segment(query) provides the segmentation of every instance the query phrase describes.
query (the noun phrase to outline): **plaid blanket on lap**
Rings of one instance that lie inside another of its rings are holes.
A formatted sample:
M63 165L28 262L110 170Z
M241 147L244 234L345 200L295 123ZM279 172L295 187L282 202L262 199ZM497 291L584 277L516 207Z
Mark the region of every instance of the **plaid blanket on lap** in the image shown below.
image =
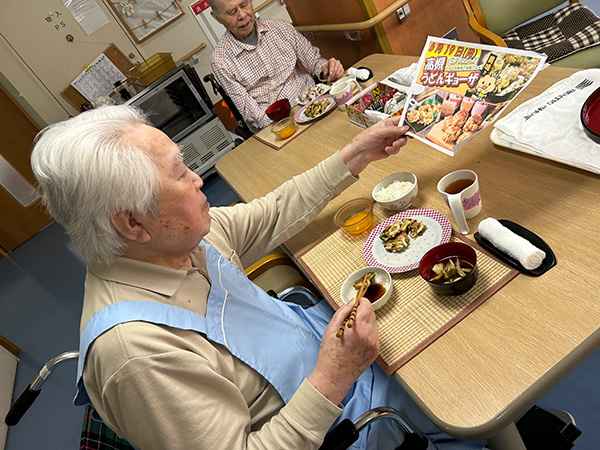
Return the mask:
M501 36L508 47L512 48L540 52L548 55L547 63L558 60L585 48L600 44L600 19L591 9L579 3L567 6L553 13L510 31Z
M80 450L136 450L125 440L120 438L108 427L100 420L94 417L94 409L89 404L85 410L82 429L80 445Z

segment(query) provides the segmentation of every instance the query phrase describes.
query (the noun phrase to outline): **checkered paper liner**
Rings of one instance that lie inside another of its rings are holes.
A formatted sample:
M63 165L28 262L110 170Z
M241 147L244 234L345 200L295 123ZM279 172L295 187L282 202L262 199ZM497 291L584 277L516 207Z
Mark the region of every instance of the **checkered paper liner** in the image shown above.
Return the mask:
M474 286L466 294L455 296L443 296L435 294L421 277L417 269L402 273L392 274L393 291L390 300L376 312L380 341L380 351L378 362L389 376L456 324L516 276L519 272L496 259L484 251L478 244L454 233L449 242L464 242L473 247L477 254L479 277ZM367 235L351 236L342 230L337 230L321 240L296 259L314 281L332 307L336 309L343 305L340 294L341 287L345 279L353 272L368 265L363 256L363 246ZM387 218L386 213L375 207L374 216L375 224Z

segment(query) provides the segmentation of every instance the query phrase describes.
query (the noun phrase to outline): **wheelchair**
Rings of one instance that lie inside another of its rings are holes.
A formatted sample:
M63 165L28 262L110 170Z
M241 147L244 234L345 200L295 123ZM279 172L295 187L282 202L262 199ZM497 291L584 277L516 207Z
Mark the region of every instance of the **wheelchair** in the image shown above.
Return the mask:
M317 289L306 275L300 271L294 262L286 253L270 253L246 269L246 275L271 296L283 301L296 303L305 308L311 307L322 300ZM432 446L427 438L417 430L395 409L388 407L379 407L367 411L353 421L346 418L328 432L319 450L343 450L349 448L359 437L360 432L376 421L386 420L393 421L403 436L403 440L395 450L426 450ZM516 422L517 428L528 450L566 450L573 447L573 443L581 433L573 419L560 417L567 413L557 411L549 412L535 405ZM32 381L12 405L4 420L7 426L15 426L41 393L41 387L51 374L53 369L65 362L78 359L79 351L67 351L56 356L47 362ZM88 405L85 410L80 449L93 449L134 450L130 443L119 437L99 419L92 406Z
M249 139L253 134L246 124L241 114L231 99L227 94L222 86L218 82L213 74L209 73L203 77L203 82L210 83L214 93L220 95L236 121L239 125L232 131L245 139Z
M289 257L281 252L264 257L245 271L251 280L257 280L259 285L273 286L276 290L261 286L270 295L282 301L294 302L306 308L318 303L320 299L310 281L300 272L294 273L297 269ZM359 433L375 421L388 420L394 421L404 437L397 450L426 450L429 446L429 440L419 432L392 407L378 407L364 413L354 421L345 419L328 432L319 450L345 450L359 438ZM55 368L67 361L77 360L80 351L67 351L50 359L12 405L5 419L6 426L15 426L41 393L42 386ZM80 448L110 448L116 450L136 450L126 440L119 437L99 419L92 406L87 405L84 415ZM293 273L286 275L291 279L297 279L298 285L284 287L271 285L273 277L282 278L282 273L276 270L286 267ZM262 280L258 278L273 270L275 274Z
M345 419L328 432L319 450L345 450L358 439L360 432L374 422L381 420L393 420L402 432L404 439L396 450L426 450L429 445L428 439L415 430L397 411L389 407L380 407L369 410L353 421ZM67 351L50 359L13 404L7 414L5 420L6 425L15 426L39 396L42 386L55 368L65 362L78 359L79 351ZM85 409L80 448L110 448L116 450L136 450L124 439L120 438L98 418L92 406L88 405ZM300 295L306 295L306 291L302 290ZM94 447L89 446L88 441L93 443ZM290 291L289 296L295 293Z

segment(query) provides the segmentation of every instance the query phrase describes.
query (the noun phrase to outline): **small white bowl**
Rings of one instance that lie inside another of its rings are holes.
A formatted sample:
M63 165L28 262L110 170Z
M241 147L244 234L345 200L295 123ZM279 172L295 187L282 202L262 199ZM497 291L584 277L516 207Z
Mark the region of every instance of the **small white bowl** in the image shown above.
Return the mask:
M372 302L373 310L377 310L387 303L391 295L393 287L391 276L387 271L381 268L372 266L368 266L360 269L351 274L344 282L341 288L341 299L345 304L354 302L359 291L352 286L357 280L361 280L367 272L375 272L376 274L374 282L378 283L384 287L385 293L378 299L374 302Z
M372 192L372 196L375 201L383 206L387 209L393 211L403 211L410 207L418 192L418 184L416 175L410 172L400 172L393 174L386 177L375 186ZM376 194L382 189L394 182L394 181L412 182L413 186L411 190L405 194L395 199L388 201L380 201L376 199Z

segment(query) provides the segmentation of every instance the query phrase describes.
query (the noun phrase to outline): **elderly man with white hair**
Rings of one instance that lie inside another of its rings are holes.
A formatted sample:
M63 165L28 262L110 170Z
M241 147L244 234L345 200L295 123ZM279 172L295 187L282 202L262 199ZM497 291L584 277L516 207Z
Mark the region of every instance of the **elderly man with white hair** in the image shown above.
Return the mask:
M361 132L348 144L305 173L299 174L266 196L243 205L211 209L201 189L203 180L184 165L180 149L164 133L150 126L140 111L128 106L108 106L86 112L46 128L37 136L31 159L47 210L65 227L78 252L88 261L82 317L77 404L91 402L105 423L119 435L140 449L317 449L329 428L341 417L354 418L374 406L387 405L397 408L434 440L446 442L450 439L428 421L397 383L373 364L379 348L377 327L370 301L360 302L355 324L340 340L334 336L353 305L334 311L324 302L307 309L273 299L247 279L242 268L292 236L312 220L336 194L354 182L368 163L396 154L406 142L406 127L398 127L397 116ZM386 448L391 434L374 427L362 434L355 448Z
M211 65L215 76L242 115L251 131L256 132L270 124L271 120L265 113L266 108L276 101L286 97L294 107L298 95L314 84L313 76L329 83L343 77L344 69L340 61L334 58L325 59L321 57L319 49L314 46L288 22L281 20L263 19L255 20L252 0L209 0L213 17L227 29L219 41L211 57Z

